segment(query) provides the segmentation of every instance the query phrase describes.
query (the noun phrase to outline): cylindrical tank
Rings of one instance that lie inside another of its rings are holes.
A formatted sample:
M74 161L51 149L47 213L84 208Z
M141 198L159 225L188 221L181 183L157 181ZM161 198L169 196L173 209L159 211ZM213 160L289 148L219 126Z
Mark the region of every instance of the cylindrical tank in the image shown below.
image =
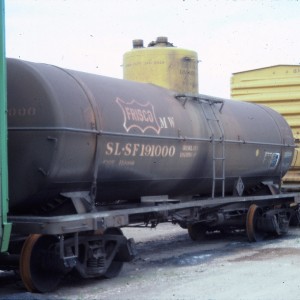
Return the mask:
M167 37L158 37L156 41L149 44L147 48L144 49L143 40L133 40L133 49L125 53L123 57L123 78L129 80L137 81L147 83L152 83L180 93L193 94L198 94L198 59L197 54L195 51L174 47L172 43L169 43Z
M175 92L154 85L122 80L58 68L54 66L9 59L7 63L8 67L8 107L10 208L11 212L30 209L54 199L62 192L75 191L89 191L96 180L97 184L96 202L105 203L116 200L139 201L142 196L165 195L172 197L184 195L210 195L212 183L216 181L216 194L220 194L221 182L217 178L224 170L226 193L232 193L237 179L241 178L246 190L263 181L272 181L277 182L289 167L293 156L293 138L290 128L281 116L269 108L252 104L227 100L221 101L205 96L190 98L174 98Z

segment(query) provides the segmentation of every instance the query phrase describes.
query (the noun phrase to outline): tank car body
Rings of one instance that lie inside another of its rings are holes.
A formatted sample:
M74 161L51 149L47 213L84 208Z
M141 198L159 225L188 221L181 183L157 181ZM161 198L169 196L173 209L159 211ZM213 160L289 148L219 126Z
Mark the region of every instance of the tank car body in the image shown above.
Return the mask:
M29 291L47 292L53 290L64 275L74 269L83 278L116 276L120 271L124 262L131 260L135 254L134 240L124 237L120 228L139 222L155 226L160 222L172 222L188 229L191 238L196 241L208 230L245 228L250 241L258 241L265 232L279 235L287 232L290 219L295 216L300 220L297 195L291 194L257 195L258 188L263 182L274 189L291 164L294 148L292 132L282 116L271 109L263 106L200 95L183 94L150 84L116 79L64 69L53 66L12 59L7 60L8 87L8 135L10 212L8 218L12 225L12 235L7 255L0 255L0 269L18 269L25 286Z
M233 194L235 183L240 178L244 190L248 190L263 181L278 183L281 177L289 168L293 155L293 137L289 126L279 114L267 107L228 100L221 100L205 96L191 97L180 96L169 90L150 84L139 83L68 70L49 65L8 59L8 114L9 134L10 212L30 210L45 203L63 193L73 191L95 191L95 202L106 203L121 200L132 202L139 201L143 196L165 195L176 197L187 195L211 195L213 186L213 194Z

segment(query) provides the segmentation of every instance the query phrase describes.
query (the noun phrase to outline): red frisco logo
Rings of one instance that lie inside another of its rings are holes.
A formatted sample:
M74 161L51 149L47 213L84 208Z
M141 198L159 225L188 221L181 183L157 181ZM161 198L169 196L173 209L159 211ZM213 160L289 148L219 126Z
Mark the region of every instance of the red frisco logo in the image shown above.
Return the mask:
M148 102L145 104L141 104L134 100L130 102L126 102L118 97L116 100L122 111L124 117L124 121L123 125L127 133L134 128L140 129L139 130L144 133L147 130L154 130L159 135L161 129L155 115L154 106Z

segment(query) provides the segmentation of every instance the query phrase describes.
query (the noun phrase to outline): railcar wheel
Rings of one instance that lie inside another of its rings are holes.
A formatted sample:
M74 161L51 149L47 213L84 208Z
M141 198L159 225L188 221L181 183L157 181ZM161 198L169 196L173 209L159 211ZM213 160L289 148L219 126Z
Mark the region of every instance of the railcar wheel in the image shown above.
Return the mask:
M51 291L55 289L59 283L63 275L62 273L55 269L55 258L53 261L53 254L51 257L51 253L54 254L53 245L58 241L57 237L37 234L32 234L26 239L21 252L20 259L20 273L23 283L28 291L33 292L42 292L42 293ZM48 268L50 264L53 267Z
M258 217L262 216L262 209L256 205L254 204L252 204L249 208L247 215L246 224L246 230L248 238L250 242L257 242L263 240L265 234L257 228L257 223Z
M118 276L122 268L124 263L121 261L119 261L115 258L114 258L111 263L106 272L104 275L105 278L112 278ZM114 255L113 254L115 246L115 242L113 241L108 241L105 246L106 257L110 259L110 255ZM117 228L108 228L104 233L104 235L123 235L121 229Z
M190 237L193 241L200 241L204 239L206 234L207 229L206 228L203 224L199 223L196 223L188 225L188 233Z

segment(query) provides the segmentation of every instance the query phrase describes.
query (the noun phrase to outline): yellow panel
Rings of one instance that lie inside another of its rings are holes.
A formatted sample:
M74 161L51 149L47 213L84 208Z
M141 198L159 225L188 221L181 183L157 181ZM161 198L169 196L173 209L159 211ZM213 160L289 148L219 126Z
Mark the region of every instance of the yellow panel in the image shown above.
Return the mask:
M233 89L237 89L241 88L242 89L249 88L253 89L254 88L264 88L262 87L269 88L274 88L274 86L277 90L279 87L285 87L296 86L297 89L300 90L299 83L299 78L275 78L277 79L272 78L266 79L261 78L258 78L254 79L250 79L239 81L235 79L232 79L231 84L231 85ZM239 75L234 75L237 76Z
M247 80L255 80L260 79L258 80L266 79L268 80L274 78L276 79L281 78L287 79L290 78L300 77L300 66L298 65L277 65L259 69L251 70L234 74L234 78L238 83L238 81Z
M295 140L299 147L300 133L300 66L296 65L279 65L270 67L242 72L233 74L231 81L231 97L238 100L247 101L265 105L270 107L282 114L290 125L292 129ZM294 161L291 170L284 178L284 182L300 182L300 151L298 147L295 152Z
M288 115L296 115L299 119L300 111L300 102L296 104L296 103L292 106L287 106L282 103L275 103L269 102L264 104L272 108L277 111L281 114L285 116ZM297 121L300 123L300 120Z
M300 99L300 93L287 92L286 94L281 93L267 90L243 90L239 89L241 90L237 91L235 90L231 92L231 96L233 99L242 100L250 102L260 103L263 104L264 102L277 101L282 103L286 103L289 100L296 100Z

